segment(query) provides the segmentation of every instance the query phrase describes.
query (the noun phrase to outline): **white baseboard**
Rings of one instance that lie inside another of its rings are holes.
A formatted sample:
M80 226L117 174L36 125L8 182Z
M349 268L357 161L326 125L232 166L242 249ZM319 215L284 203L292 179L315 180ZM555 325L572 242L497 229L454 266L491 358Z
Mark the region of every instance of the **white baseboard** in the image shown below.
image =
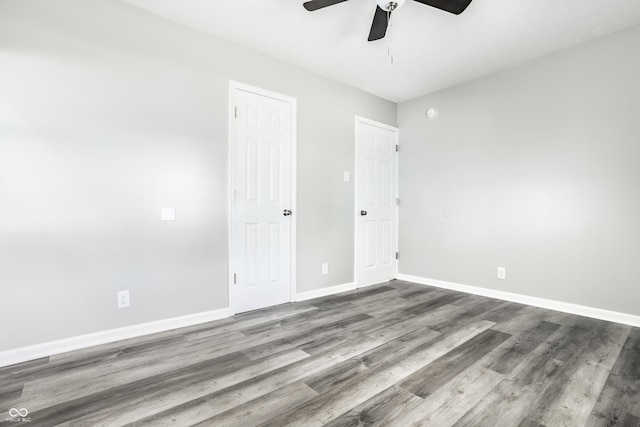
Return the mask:
M403 274L398 274L396 279L426 285L483 296L529 305L597 319L628 325L636 327L640 327L640 316L617 312L591 307L524 295L473 286Z
M146 323L84 335L0 352L0 367L8 366L14 364L71 351L145 335L208 322L229 317L229 309L222 309L188 315Z
M354 281L349 283L343 284L309 291L298 293L296 296L296 301L303 301L321 297L352 290L356 289L356 285Z

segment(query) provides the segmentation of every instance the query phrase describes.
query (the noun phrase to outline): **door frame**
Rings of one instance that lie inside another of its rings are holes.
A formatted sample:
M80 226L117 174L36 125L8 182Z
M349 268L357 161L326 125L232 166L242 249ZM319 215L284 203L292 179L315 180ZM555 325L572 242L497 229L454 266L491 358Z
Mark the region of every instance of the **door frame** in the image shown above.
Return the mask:
M233 250L233 235L234 205L233 201L234 191L234 180L235 164L234 149L236 140L235 121L236 95L237 91L243 91L285 102L291 106L291 155L290 170L291 204L292 215L290 217L291 232L290 237L290 302L295 300L297 286L296 281L296 270L297 252L296 248L297 234L296 218L297 214L297 115L297 99L293 97L232 80L229 82L228 129L228 178L227 213L227 254L228 262L227 266L228 288L228 305L229 315L235 315L235 292L233 276L234 267Z
M360 286L358 278L358 257L359 253L358 238L359 238L358 231L359 210L358 203L358 186L359 182L358 165L358 150L359 124L361 123L374 126L394 132L396 137L396 144L399 148L400 143L399 138L399 128L380 122L356 115L355 118L355 145L354 168L354 279L355 287L358 288L369 286L374 284ZM395 198L399 201L399 164L398 151L396 151L395 158ZM396 251L399 252L399 203L396 203L395 216L395 243ZM398 261L396 258L394 276L397 277L398 271Z

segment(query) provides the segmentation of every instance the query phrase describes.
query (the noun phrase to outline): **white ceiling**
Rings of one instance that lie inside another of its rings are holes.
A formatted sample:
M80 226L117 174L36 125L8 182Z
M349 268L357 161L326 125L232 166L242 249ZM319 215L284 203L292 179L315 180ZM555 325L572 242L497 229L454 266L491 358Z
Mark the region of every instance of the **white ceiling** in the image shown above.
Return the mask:
M395 102L400 102L536 58L640 23L640 0L473 0L465 12L458 16L409 0L393 14L386 38L370 43L367 39L376 5L374 0L352 0L309 13L302 6L303 0L123 0L171 20L253 49Z

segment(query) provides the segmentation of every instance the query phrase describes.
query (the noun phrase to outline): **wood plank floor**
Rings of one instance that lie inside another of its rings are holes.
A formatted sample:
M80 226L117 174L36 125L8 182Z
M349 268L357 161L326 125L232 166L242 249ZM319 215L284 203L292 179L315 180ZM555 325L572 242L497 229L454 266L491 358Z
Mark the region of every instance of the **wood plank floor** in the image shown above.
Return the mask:
M542 309L399 281L393 281L360 290L247 313L223 320L63 354L0 369L0 426L26 425L9 419L10 408L28 408L31 426L119 426L123 425L230 426L489 426L493 427L588 426L640 426L640 329Z

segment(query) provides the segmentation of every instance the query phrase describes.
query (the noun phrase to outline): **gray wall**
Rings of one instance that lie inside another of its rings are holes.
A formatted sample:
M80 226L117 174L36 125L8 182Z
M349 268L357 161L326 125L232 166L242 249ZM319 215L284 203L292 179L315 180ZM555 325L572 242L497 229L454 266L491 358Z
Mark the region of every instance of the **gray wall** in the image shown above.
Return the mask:
M640 315L640 166L640 54L640 27L636 27L505 71L401 104L398 123L401 129L400 182L401 195L399 272L403 273ZM435 120L428 120L424 114L429 106L437 106L441 115ZM496 266L507 267L507 280L496 279Z
M205 36L115 0L0 0L0 326L0 351L83 334L227 307L227 171L228 81L232 79L298 98L298 292L353 282L353 183L342 183L342 171L354 169L354 115L360 115L395 125L397 105L223 41ZM132 306L125 310L116 310L116 291L130 288ZM176 207L176 222L160 222L160 207ZM321 276L321 262L330 262L330 276Z

